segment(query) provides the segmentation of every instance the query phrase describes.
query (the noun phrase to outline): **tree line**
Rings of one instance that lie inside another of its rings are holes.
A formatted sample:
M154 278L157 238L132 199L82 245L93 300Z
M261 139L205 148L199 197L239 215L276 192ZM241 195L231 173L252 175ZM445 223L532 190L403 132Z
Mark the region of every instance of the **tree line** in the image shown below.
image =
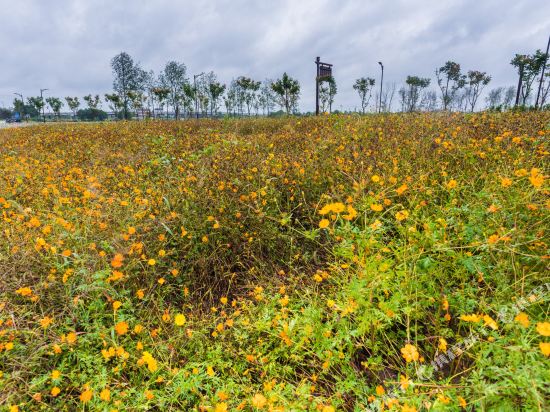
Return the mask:
M127 52L122 52L111 59L113 78L113 91L100 96L91 94L83 97L84 108L78 97L29 97L26 102L17 98L13 101L14 111L34 117L44 113L46 104L55 118L60 118L62 108L66 105L74 117L86 120L105 120L108 114L100 109L102 99L119 119L172 116L177 119L194 115L209 116L219 115L223 106L227 115L271 115L277 107L286 114L297 113L301 87L299 82L285 73L278 79L255 80L244 75L232 80L228 85L221 83L213 71L190 76L184 63L170 60L158 74L144 70ZM435 70L436 88L430 90L431 78L414 75L407 76L403 85L398 90L395 83L385 85L379 91L374 77L357 78L352 86L358 96L360 111L365 114L370 106L379 111L391 111L395 98L398 99L399 111L406 112L443 110L474 111L485 88L492 80L490 75L480 70L470 70L463 72L460 63L448 61ZM498 87L487 92L485 109L501 110L519 106L528 108L536 94L535 108L546 108L550 92L550 70L547 53L538 50L531 55L516 54L510 63L518 71L518 87ZM319 80L319 95L320 107L323 112L331 112L339 89L333 76Z

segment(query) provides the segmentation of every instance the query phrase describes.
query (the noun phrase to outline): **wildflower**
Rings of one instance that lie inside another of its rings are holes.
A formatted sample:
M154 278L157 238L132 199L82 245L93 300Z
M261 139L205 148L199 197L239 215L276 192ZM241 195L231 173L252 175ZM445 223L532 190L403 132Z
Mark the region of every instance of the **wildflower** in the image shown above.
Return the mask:
M254 395L251 402L254 407L258 409L260 409L264 408L267 403L267 399L262 394L258 393Z
M110 394L110 390L106 388L100 392L100 399L106 402L108 402L109 401L111 396Z
M479 315L475 314L472 314L470 315L462 315L461 314L460 319L466 322L471 322L476 323L483 319Z
M46 316L40 320L40 325L45 329L49 327L53 322L53 318L51 317Z
M506 188L512 185L512 180L509 178L501 178L501 186L505 188Z
M379 396L381 396L385 394L385 389L382 387L384 386L378 385L375 389L376 394Z
M147 262L149 266L153 266L156 265L156 260L151 258L152 259L147 260L149 261Z
M122 302L121 302L117 300L112 303L113 309L115 312L122 306Z
M416 407L412 406L408 406L407 404L404 404L401 409L401 412L417 412L417 411Z
M484 323L485 325L490 327L491 329L496 330L498 329L498 326L495 320L493 319L488 315L484 315L483 317Z
M141 364L146 363L149 371L151 372L155 372L158 368L158 363L148 351L144 351L142 354L142 357L138 360L138 364Z
M399 196L403 194L408 188L407 184L404 184L402 185L396 189L396 191Z
M56 380L60 378L61 376L61 372L58 370L53 370L51 374L51 378L52 380Z
M457 181L453 179L449 181L446 185L448 189L453 189L457 187Z
M175 324L178 326L183 326L186 322L186 317L182 314L177 314L174 319Z
M7 351L12 350L14 346L13 342L7 342L4 346L5 350Z
M21 296L31 296L32 294L32 289L29 287L23 287L16 290L16 294L18 294Z
M442 352L446 352L447 348L447 342L444 338L440 337L439 339L438 350Z
M546 337L550 336L550 322L539 322L541 323L537 323L536 328L537 332L541 335Z
M215 374L214 369L210 366L208 366L206 372L208 376L213 377Z
M372 182L376 183L380 182L381 179L380 176L376 175L373 175L371 178Z
M220 402L222 403L217 403L215 407L214 412L226 412L228 411L228 407L226 403L224 402Z
M61 391L62 390L58 387L56 386L52 388L50 392L53 397L56 397Z
M220 299L220 303L224 305L226 305L228 301L228 298L226 297L221 297Z
M93 395L93 391L90 389L86 389L81 393L79 398L82 403L86 403L90 401L91 400Z
M541 187L544 182L544 177L537 168L532 168L530 172L529 180L534 187Z
M383 206L379 204L371 204L370 206L371 210L376 211L374 212L379 212L383 210Z
M408 362L417 361L419 358L419 354L415 346L410 344L406 344L401 350L402 355L406 361L408 364Z
M528 327L530 323L529 318L527 314L523 312L520 312L515 316L514 320L524 327L525 328L527 328Z
M550 356L550 343L546 342L540 342L539 345L541 351L543 355L548 356Z
M67 257L71 256L72 252L68 249L64 250L61 254L62 256Z
M123 321L119 322L115 325L115 330L118 335L123 335L127 333L128 331L128 326L127 322Z
M76 342L77 338L77 334L74 332L69 332L71 333L67 334L66 339L67 343L72 344L74 344Z
M129 235L132 235L136 233L136 231L135 227L128 227L128 230L127 231Z
M328 219L322 219L319 223L319 228L323 229L329 226L329 222L330 223Z
M335 412L335 408L331 405L325 405L324 407L323 405L322 412Z
M408 218L409 214L410 213L406 210L401 210L403 211L398 211L395 215L395 216L398 221L402 221Z
M114 268L119 268L123 265L124 257L122 254L116 254L113 258L111 262L111 266Z
M155 397L154 396L153 392L149 390L145 390L144 394L147 400L151 400Z
M144 297L144 291L143 289L139 289L136 293L136 295L139 299L143 299Z
M498 242L500 238L498 234L494 234L490 236L487 241L490 244L494 244L498 243Z

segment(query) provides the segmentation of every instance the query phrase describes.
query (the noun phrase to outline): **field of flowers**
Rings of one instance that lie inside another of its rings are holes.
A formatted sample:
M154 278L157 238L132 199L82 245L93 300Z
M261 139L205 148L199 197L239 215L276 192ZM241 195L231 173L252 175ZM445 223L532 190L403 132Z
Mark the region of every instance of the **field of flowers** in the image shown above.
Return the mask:
M548 178L550 112L540 113L410 114L309 118L49 125L0 130L0 410L209 411L457 411L462 410L537 411L550 409L550 290L548 228L550 205Z

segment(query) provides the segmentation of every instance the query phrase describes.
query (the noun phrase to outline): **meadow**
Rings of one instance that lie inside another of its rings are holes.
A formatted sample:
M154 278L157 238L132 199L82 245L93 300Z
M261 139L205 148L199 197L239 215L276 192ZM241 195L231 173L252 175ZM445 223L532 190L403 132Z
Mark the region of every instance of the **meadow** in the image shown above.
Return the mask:
M433 113L269 119L125 122L47 125L0 130L0 411L27 411L301 411L538 411L550 409L550 353L548 220L550 208L548 169L550 112L464 114Z

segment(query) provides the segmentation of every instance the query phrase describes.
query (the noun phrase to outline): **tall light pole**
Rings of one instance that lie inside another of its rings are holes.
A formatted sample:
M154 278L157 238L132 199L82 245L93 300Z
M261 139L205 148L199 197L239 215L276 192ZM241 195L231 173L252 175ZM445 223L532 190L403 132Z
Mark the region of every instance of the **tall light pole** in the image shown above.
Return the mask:
M379 61L378 64L380 65L381 69L381 74L380 87L379 106L379 113L381 113L382 97L383 78L384 72L384 67L381 61Z
M42 107L43 122L45 123L46 122L45 117L45 104L43 100L43 92L48 90L50 89L45 88L44 89L40 89L40 95L43 106Z
M20 97L22 104L22 113L20 115L24 118L25 115L24 110L25 112L25 108L24 105L25 107L24 99L23 95L19 93L14 93L14 95L16 95Z
M197 90L197 86L196 82L197 78L205 74L206 73L202 72L201 73L194 75L194 83L195 105L196 119L199 119L198 106Z

